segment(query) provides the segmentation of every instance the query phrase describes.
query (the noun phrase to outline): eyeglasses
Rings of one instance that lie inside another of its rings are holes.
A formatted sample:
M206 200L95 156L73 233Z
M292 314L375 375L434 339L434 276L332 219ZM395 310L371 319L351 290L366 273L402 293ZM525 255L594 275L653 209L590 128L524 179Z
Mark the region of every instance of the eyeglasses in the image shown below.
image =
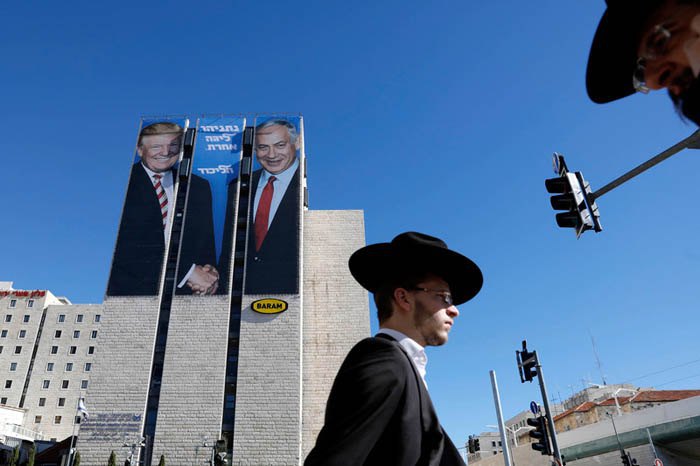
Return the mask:
M633 75L633 86L636 91L644 94L648 94L650 90L646 83L646 69L648 61L660 58L666 55L669 51L669 45L672 34L669 28L663 25L659 24L654 27L641 48L641 53L637 60Z
M444 303L449 306L453 306L453 299L451 293L447 291L435 289L431 289L418 287L410 287L409 290L426 292L435 294L441 297Z

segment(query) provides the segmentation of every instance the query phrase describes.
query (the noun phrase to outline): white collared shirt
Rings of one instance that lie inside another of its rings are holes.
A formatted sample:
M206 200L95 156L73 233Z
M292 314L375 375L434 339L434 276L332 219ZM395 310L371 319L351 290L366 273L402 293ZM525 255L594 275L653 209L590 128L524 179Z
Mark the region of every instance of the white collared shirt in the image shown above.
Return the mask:
M271 202L268 220L268 228L272 221L286 191L299 165L298 158L295 157L294 163L284 171L278 174L271 174L263 169L257 185L254 201L254 216L257 215L258 206L264 188L271 176L275 176L276 180L273 184L274 190Z
M422 346L412 339L404 334L396 330L388 328L380 328L377 334L383 333L392 337L398 341L401 346L405 349L414 364L420 375L427 390L427 383L425 378L426 374L427 358L426 352Z
M175 208L174 189L174 180L172 170L168 170L164 172L158 173L151 171L142 161L141 163L153 185L155 190L156 181L153 176L157 174L162 175L161 184L166 194L168 201L168 213L164 230L164 238L167 243L167 238L169 234L172 212Z
M148 175L155 189L156 180L153 175L158 174L162 175L161 184L165 192L168 199L168 214L166 218L166 223L164 229L164 239L166 246L169 238L170 228L172 213L175 207L174 190L174 180L172 170L168 170L164 172L158 173L154 172L141 162L144 169ZM177 287L182 288L187 282L195 267L195 264L191 264L188 271Z

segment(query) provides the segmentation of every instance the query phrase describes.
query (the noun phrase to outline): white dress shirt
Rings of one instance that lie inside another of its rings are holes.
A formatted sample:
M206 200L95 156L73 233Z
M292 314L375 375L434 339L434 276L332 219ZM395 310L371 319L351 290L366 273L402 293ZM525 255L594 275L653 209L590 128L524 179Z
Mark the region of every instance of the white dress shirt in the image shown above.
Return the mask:
M286 191L299 165L298 158L295 157L294 163L284 171L278 174L271 174L263 169L256 188L254 203L254 215L257 216L258 207L262 192L268 181L271 176L275 176L276 180L273 184L274 190L271 202L268 220L268 228L272 221Z
M423 347L412 339L404 334L396 330L388 328L382 328L376 333L379 334L383 333L390 336L397 340L401 346L405 349L421 377L426 388L428 388L425 376L426 376L427 356Z

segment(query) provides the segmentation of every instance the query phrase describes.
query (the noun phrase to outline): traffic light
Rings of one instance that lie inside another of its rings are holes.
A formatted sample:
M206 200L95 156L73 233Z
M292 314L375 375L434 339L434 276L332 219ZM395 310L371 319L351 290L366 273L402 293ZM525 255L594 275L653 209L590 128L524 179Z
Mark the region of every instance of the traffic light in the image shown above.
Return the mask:
M215 447L214 464L216 466L225 466L229 463L226 459L227 453L226 454L227 445L226 440L222 439L217 440Z
M551 455L552 451L547 432L547 420L545 416L539 416L535 418L527 418L527 424L535 428L528 433L530 437L536 440L536 442L531 444L532 450L540 451L542 455Z
M522 343L522 351L516 351L516 356L521 380L522 384L526 381L532 382L533 378L537 376L537 371L536 367L537 361L535 351L531 352L527 351L526 343L525 339Z
M475 452L474 445L474 440L473 436L470 435L468 438L468 451L469 453L473 453Z
M480 442L479 438L474 438L474 451L476 452L480 451Z
M631 462L628 453L623 451L621 454L622 464L625 466L631 466Z
M578 237L586 230L602 231L599 220L598 208L593 199L589 183L584 180L580 172L569 172L567 168L562 155L554 153L555 169L559 177L545 180L545 185L548 192L556 195L550 198L552 209L566 211L556 214L557 225L562 228L574 228Z

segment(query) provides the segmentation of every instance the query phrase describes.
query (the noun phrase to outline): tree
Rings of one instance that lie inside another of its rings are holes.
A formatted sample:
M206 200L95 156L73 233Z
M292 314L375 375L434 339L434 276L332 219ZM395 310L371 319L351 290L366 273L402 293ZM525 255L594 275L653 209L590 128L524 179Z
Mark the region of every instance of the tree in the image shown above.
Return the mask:
M80 466L81 457L80 456L80 452L76 450L72 466Z
M166 466L164 455L161 455L160 459L159 464L158 466Z
M16 446L13 450L12 455L10 461L10 465L8 466L18 466L19 462L20 452L19 446Z
M117 466L116 461L116 455L114 451L111 451L110 458L109 456L108 466Z
M34 466L35 462L35 460L36 448L34 444L31 444L29 448L28 459L27 466Z

